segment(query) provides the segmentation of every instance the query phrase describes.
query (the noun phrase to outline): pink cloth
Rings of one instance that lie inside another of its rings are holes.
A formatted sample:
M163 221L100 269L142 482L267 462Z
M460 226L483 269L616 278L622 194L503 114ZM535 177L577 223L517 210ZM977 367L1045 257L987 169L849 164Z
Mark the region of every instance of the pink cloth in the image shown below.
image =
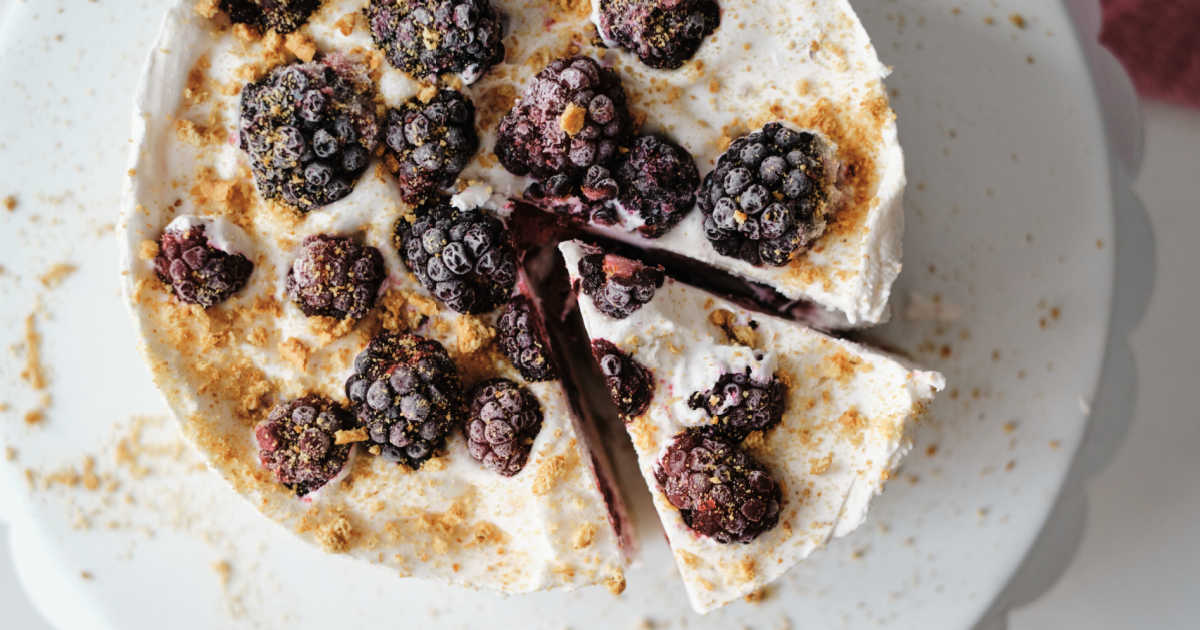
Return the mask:
M1174 102L1200 107L1200 0L1101 0L1104 17L1099 41L1121 60L1139 91L1144 95Z

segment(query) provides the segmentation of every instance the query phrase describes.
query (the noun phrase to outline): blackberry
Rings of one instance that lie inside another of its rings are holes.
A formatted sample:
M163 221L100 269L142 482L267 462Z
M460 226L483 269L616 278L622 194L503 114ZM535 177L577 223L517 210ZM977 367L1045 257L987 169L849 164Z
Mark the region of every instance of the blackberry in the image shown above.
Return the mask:
M466 84L473 83L490 68L504 59L505 49L503 44L504 16L496 10L488 0L372 0L364 10L375 44L383 50L391 64L420 80L446 73L458 73Z
M153 262L157 277L168 286L181 301L209 308L224 301L242 289L247 283L253 269L253 263L242 254L223 251L210 243L205 234L205 225L196 225L182 232L168 227L159 238L159 251Z
M414 204L438 189L451 186L477 150L479 143L474 124L475 108L469 99L455 90L439 90L433 98L425 102L417 98L410 99L398 109L389 110L386 115L383 136L386 147L385 163L397 180L404 200Z
M499 346L504 354L519 371L524 379L531 382L540 382L558 379L556 366L551 356L545 325L540 313L535 309L530 299L522 295L517 295L508 302L502 311L497 324Z
M699 174L693 158L686 150L668 139L653 134L636 138L628 154L623 155L616 172L615 182L620 191L618 201L627 213L638 215L644 224L637 229L641 234L649 238L660 237L677 224L693 207L700 182Z
M412 224L404 216L396 223L395 243L406 266L436 298L458 313L476 314L489 312L508 299L517 278L516 256L508 233L501 221L481 209L459 210L442 200L432 200L417 209Z
M374 305L380 288L386 276L381 253L375 248L359 244L352 238L318 234L304 238L300 253L288 271L286 282L286 293L305 315L332 317L338 319L362 319Z
M693 409L702 409L715 420L720 431L731 438L740 441L753 431L768 430L781 421L785 405L786 387L783 382L774 376L768 382L757 382L751 376L750 369L746 368L744 372L724 373L708 391L693 392L689 399L688 406Z
M705 38L716 30L720 22L720 9L714 0L599 0L599 28L606 40L632 52L646 65L659 69L677 69L694 56Z
M611 398L627 421L644 413L648 408L654 392L654 379L648 369L641 365L611 342L603 339L592 340L591 350L605 380Z
M310 394L300 398L277 405L254 430L262 466L273 473L277 480L301 497L321 487L337 476L345 466L351 450L351 444L337 444L336 431L352 429L353 423L352 415L341 406L321 396Z
M716 167L704 180L699 195L699 206L705 217L704 228L706 236L718 253L739 258L753 265L783 266L824 232L825 225L825 172L819 139L811 133L792 130L779 123L769 123L762 130L737 139L719 159Z
M543 414L538 400L526 389L507 379L498 378L483 382L474 387L470 395L470 415L464 429L470 455L487 469L507 477L515 476L526 464L534 442L542 426Z
M378 125L370 88L356 76L348 57L330 54L320 62L281 66L262 79L244 87L241 95L240 146L249 156L259 193L264 198L279 201L304 213L348 196L367 165L372 151L377 147Z
M282 35L296 30L304 24L315 10L319 7L321 0L221 0L220 7L230 18L233 22L251 25L263 30L273 29Z
M384 333L374 338L354 361L354 373L347 381L345 389L360 425L365 427L370 441L381 447L381 455L416 470L443 446L447 433L462 421L462 386L455 365L440 343L416 335Z
M671 504L679 510L686 525L695 532L724 544L736 542L748 543L777 525L782 501L782 490L762 464L757 461L733 441L708 427L687 429L676 435L656 465L654 472L657 483Z
M663 285L665 277L662 271L619 256L595 253L586 255L579 260L578 267L583 292L591 297L596 308L601 312L616 319L624 319L652 300L658 288Z
M585 176L594 165L610 170L618 155L618 148L627 144L632 126L625 93L618 74L585 56L555 60L535 76L516 105L500 122L495 152L502 165L515 175L530 175L543 183L546 196L561 196L582 184Z

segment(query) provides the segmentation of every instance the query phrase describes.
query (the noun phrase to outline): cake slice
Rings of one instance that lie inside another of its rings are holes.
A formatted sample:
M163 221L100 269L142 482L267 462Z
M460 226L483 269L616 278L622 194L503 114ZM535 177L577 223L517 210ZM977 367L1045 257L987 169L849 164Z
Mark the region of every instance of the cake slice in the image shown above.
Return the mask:
M908 429L944 384L941 374L915 369L899 359L852 342L833 338L786 320L758 313L665 276L661 271L573 240L560 245L595 356L638 454L638 460L695 610L704 613L764 586L835 537L846 535L864 522L869 504L910 448Z

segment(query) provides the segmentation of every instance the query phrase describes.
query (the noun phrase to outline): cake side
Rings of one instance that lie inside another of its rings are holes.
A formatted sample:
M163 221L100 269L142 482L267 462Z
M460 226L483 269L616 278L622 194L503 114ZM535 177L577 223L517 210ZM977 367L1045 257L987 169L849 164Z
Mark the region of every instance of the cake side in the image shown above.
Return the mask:
M341 18L357 15L358 3L329 1L295 37L261 36L198 10L197 2L183 0L169 10L136 99L133 154L120 223L123 282L151 372L188 437L231 485L266 515L314 544L410 575L512 593L603 584L617 591L624 587L622 555L597 473L560 381L527 382L496 345L497 312L463 316L442 307L403 266L392 243L394 222L408 210L387 172L368 168L349 195L305 217L262 198L236 141L240 88L278 65L327 51L359 52L368 71L379 71L362 25ZM523 469L509 478L486 469L471 457L460 427L450 432L445 448L413 470L371 454L363 433L339 432L336 443L353 451L341 472L320 489L299 496L260 465L254 427L279 403L313 392L345 405L346 379L354 372L354 359L373 336L384 331L414 333L438 342L447 350L467 390L486 379L506 378L528 390L540 405L543 420ZM362 320L307 317L285 293L286 279L305 238L317 234L343 235L381 252L388 273L370 311ZM224 302L207 309L179 301L154 272L161 230L186 215L243 235L254 270L245 287ZM417 93L417 83L395 76L382 87L387 102Z
M653 388L645 410L634 410L625 420L645 478L694 607L703 613L766 585L833 538L851 532L864 522L869 505L910 447L908 430L945 382L940 374L919 370L899 360L854 343L829 337L794 323L747 310L718 297L667 278L640 307L618 319L584 291L577 301L591 339L608 341L652 375ZM693 531L655 478L665 452L681 431L713 424L713 417L695 406L695 393L709 391L724 375L741 373L761 382L776 377L786 389L782 416L774 427L747 433L740 443L783 489L778 522L746 544L723 544ZM559 246L577 289L583 286L579 262L594 251L576 241Z

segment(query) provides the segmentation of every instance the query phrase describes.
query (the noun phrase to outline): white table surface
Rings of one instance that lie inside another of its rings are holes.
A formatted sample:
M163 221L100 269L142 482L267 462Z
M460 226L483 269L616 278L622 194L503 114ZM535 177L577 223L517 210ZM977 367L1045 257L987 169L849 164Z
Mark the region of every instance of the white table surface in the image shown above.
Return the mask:
M1135 189L1146 211L1150 226L1134 215L1126 227L1154 237L1149 251L1127 252L1133 258L1150 255L1156 257L1153 292L1146 311L1129 338L1129 348L1115 347L1118 358L1130 351L1139 376L1133 385L1118 379L1122 389L1101 394L1096 403L1129 408L1130 413L1112 413L1118 421L1095 423L1080 456L1079 488L1068 487L1028 566L1016 578L982 629L1084 627L1095 629L1142 627L1164 629L1196 627L1200 604L1200 546L1194 540L1195 523L1200 519L1200 484L1195 483L1198 468L1194 453L1200 450L1200 410L1187 395L1200 385L1200 337L1194 333L1195 314L1200 311L1200 249L1192 241L1200 232L1200 196L1193 192L1200 170L1195 151L1200 145L1200 112L1147 103L1144 110L1146 134L1144 159ZM49 628L28 603L12 570L8 546L0 543L0 618L5 628L37 630ZM1131 276L1137 281L1147 281L1144 273ZM0 527L0 542L7 539Z

